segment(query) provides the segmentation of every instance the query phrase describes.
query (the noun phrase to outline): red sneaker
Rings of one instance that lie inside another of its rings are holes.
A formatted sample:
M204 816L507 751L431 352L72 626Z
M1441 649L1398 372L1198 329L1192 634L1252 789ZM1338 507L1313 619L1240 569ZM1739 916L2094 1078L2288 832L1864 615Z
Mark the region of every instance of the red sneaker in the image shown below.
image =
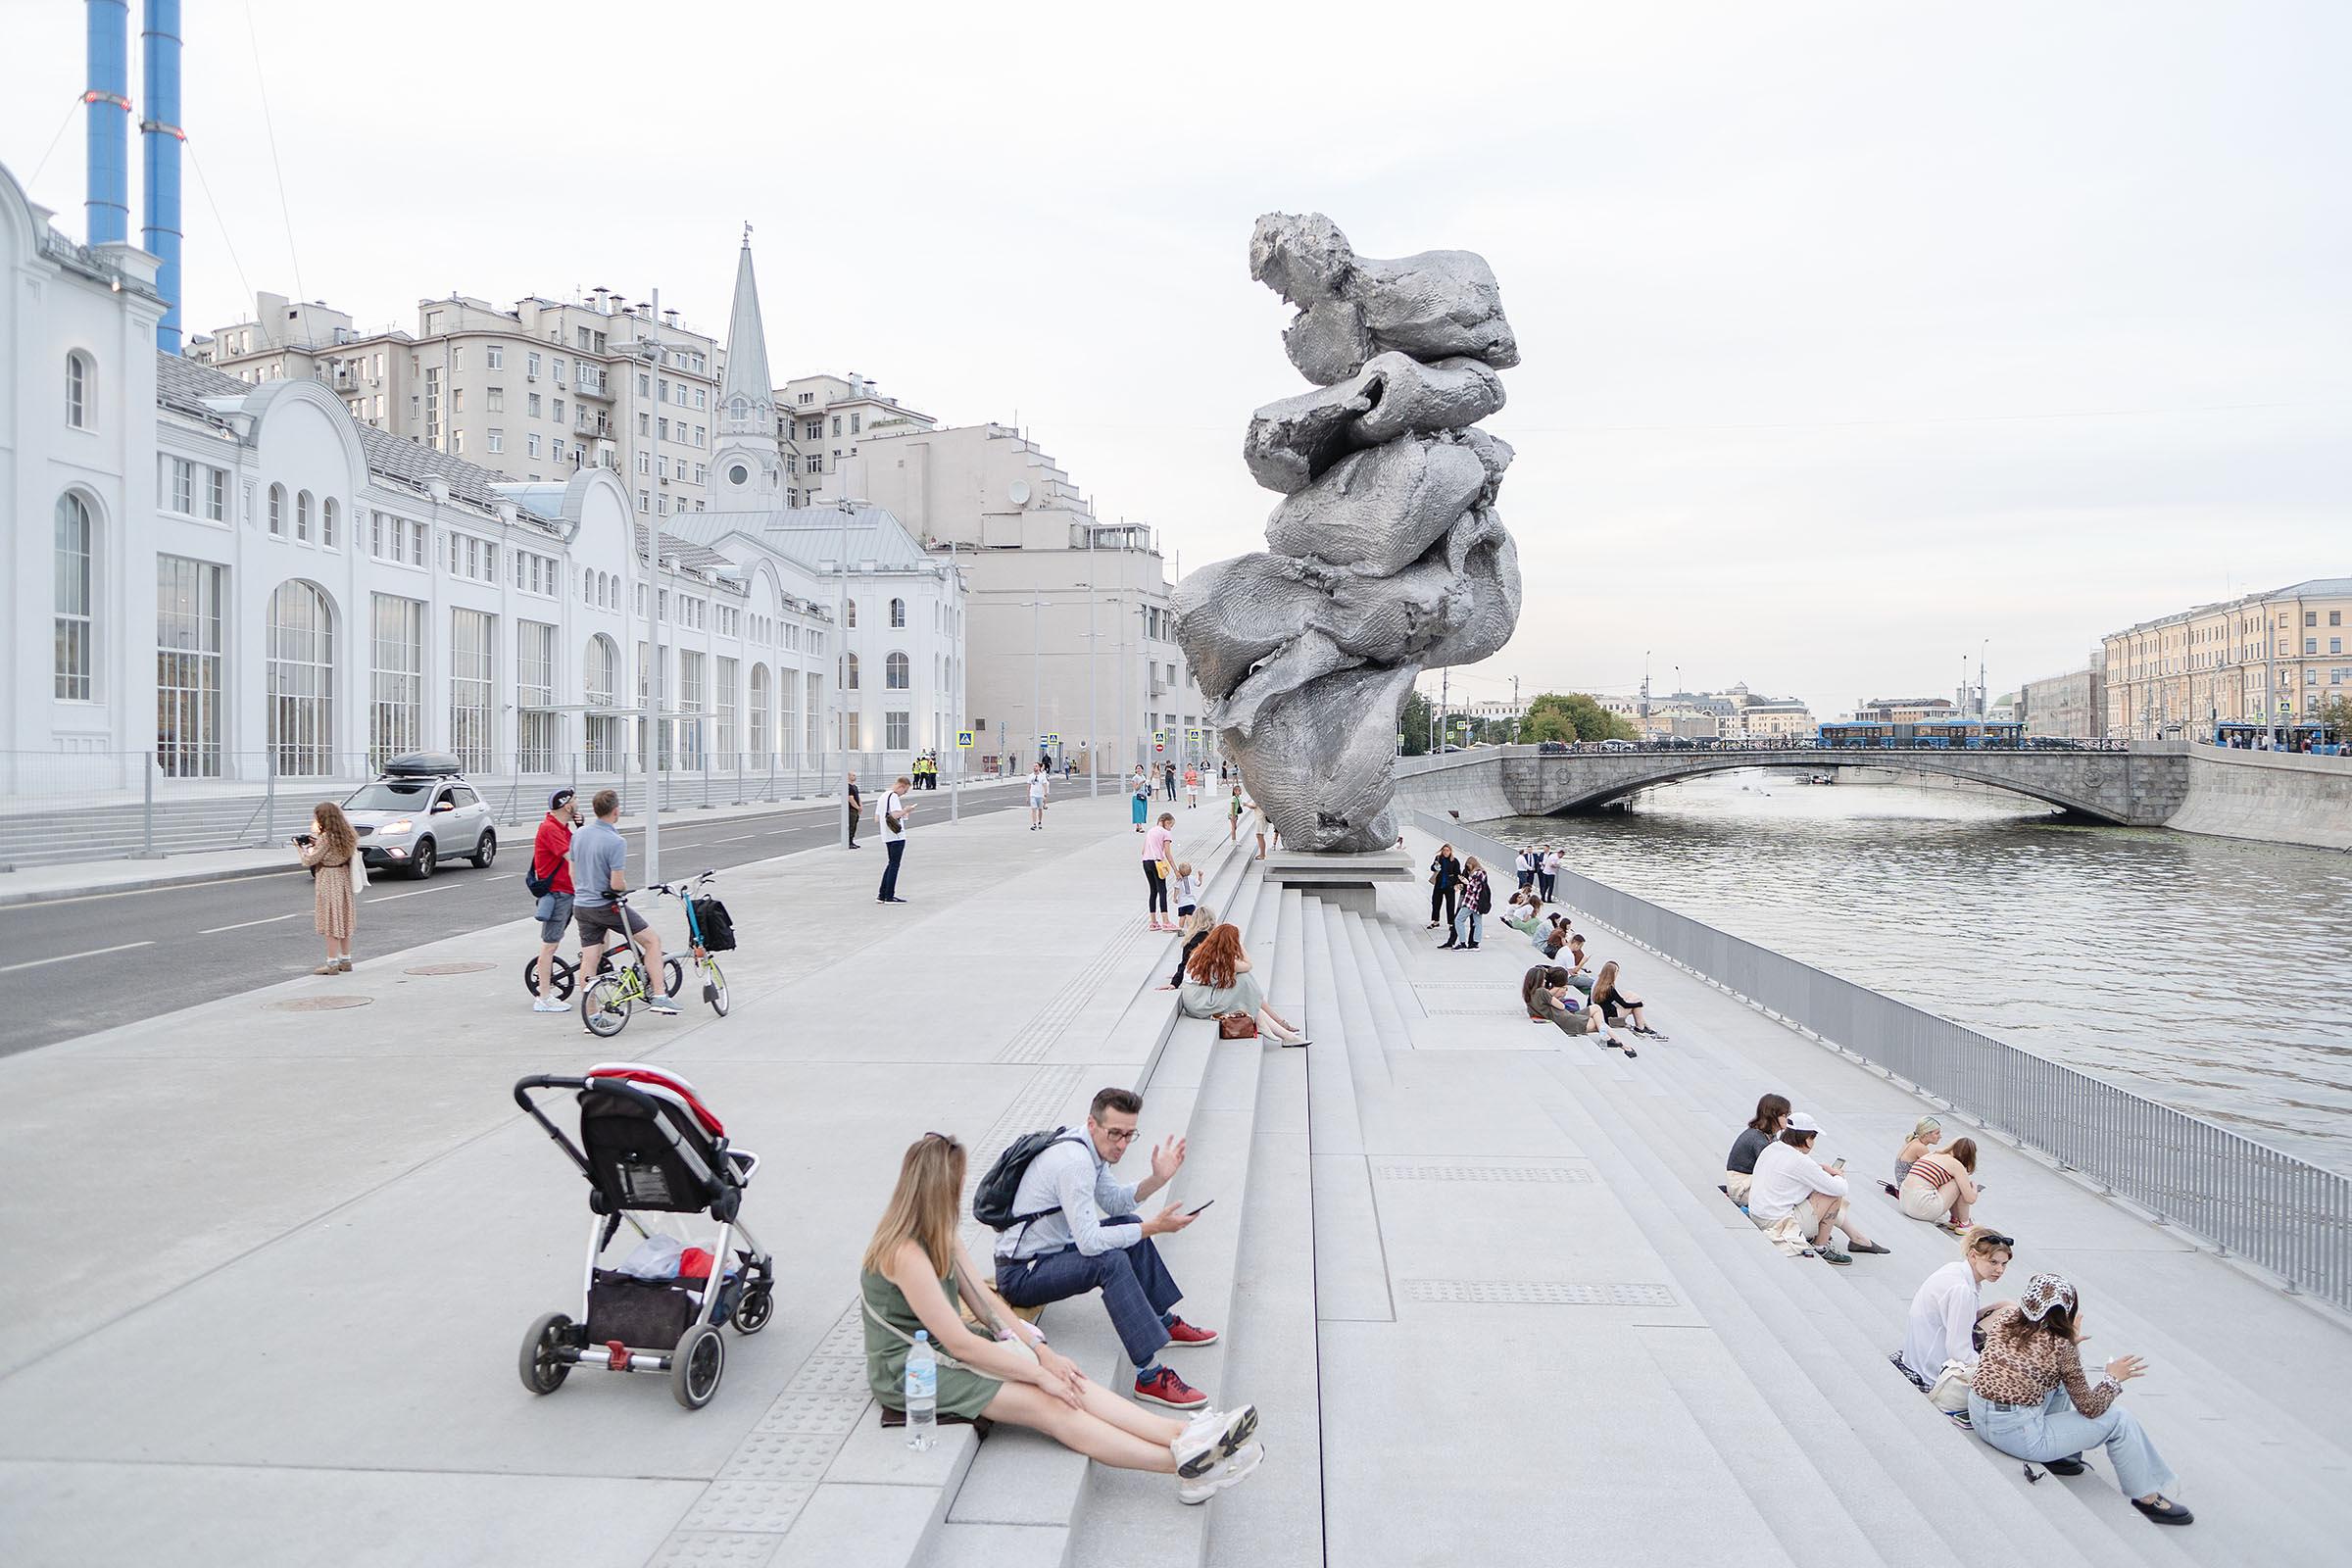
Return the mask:
M1204 1346L1216 1343L1220 1337L1217 1331L1194 1326L1177 1317L1169 1323L1168 1328L1171 1344L1178 1346Z
M1208 1396L1188 1384L1171 1369L1163 1367L1149 1379L1138 1377L1135 1387L1136 1396L1142 1400L1180 1410L1193 1410L1205 1407Z

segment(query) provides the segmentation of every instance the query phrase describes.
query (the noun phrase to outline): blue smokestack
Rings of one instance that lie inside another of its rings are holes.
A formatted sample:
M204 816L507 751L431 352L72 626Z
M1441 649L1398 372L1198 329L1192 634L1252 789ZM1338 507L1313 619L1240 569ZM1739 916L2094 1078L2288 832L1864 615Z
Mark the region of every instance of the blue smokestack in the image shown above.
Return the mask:
M184 134L180 122L180 0L145 0L142 44L146 118L141 122L143 145L143 248L160 259L157 287L168 309L157 329L158 348L175 355L181 350L181 213L180 155Z
M123 242L127 234L127 13L126 0L85 0L87 83L84 96L87 138L85 210L88 242L93 245Z

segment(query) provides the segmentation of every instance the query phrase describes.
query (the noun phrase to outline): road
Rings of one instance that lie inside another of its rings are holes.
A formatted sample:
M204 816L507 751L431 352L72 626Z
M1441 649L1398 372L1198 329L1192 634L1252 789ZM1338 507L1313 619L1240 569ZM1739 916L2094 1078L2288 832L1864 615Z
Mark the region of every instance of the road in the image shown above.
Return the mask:
M305 872L289 871L144 891L89 895L0 907L0 977L14 1003L0 1020L1 1056L308 974L324 956L312 924L313 900ZM424 884L378 878L364 898L357 949L360 961L435 939L511 921L529 914L520 828L502 829L502 854L488 872L451 861ZM672 815L662 824L662 871L672 878L707 867L723 869L836 842L840 824L835 807L822 805L697 822ZM1015 786L967 791L960 809L967 816L1025 808L1025 794ZM643 878L642 828L628 828L631 881ZM877 879L881 868L877 793L866 799ZM949 803L937 794L924 797L925 817L944 824ZM675 932L681 917L671 908L651 913L663 930ZM499 956L519 968L524 950Z

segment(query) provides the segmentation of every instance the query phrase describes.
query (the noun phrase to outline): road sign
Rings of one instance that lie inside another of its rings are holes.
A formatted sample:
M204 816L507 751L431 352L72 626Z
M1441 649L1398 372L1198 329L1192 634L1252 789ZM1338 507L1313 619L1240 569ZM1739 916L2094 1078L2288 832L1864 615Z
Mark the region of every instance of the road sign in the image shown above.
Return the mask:
M972 749L974 745L974 733L970 730L959 730L957 733L956 744L959 749Z
M1039 737L1040 744L1048 746L1058 745L1060 740L1058 733L1054 732L1048 732Z

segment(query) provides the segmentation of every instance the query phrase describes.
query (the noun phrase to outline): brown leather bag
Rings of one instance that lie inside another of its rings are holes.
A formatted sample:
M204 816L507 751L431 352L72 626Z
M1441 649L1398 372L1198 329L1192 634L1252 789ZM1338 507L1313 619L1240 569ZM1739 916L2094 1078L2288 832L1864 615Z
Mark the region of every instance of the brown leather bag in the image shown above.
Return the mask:
M1255 1039L1259 1037L1259 1030L1254 1017L1247 1013L1230 1013L1217 1015L1219 1040Z

